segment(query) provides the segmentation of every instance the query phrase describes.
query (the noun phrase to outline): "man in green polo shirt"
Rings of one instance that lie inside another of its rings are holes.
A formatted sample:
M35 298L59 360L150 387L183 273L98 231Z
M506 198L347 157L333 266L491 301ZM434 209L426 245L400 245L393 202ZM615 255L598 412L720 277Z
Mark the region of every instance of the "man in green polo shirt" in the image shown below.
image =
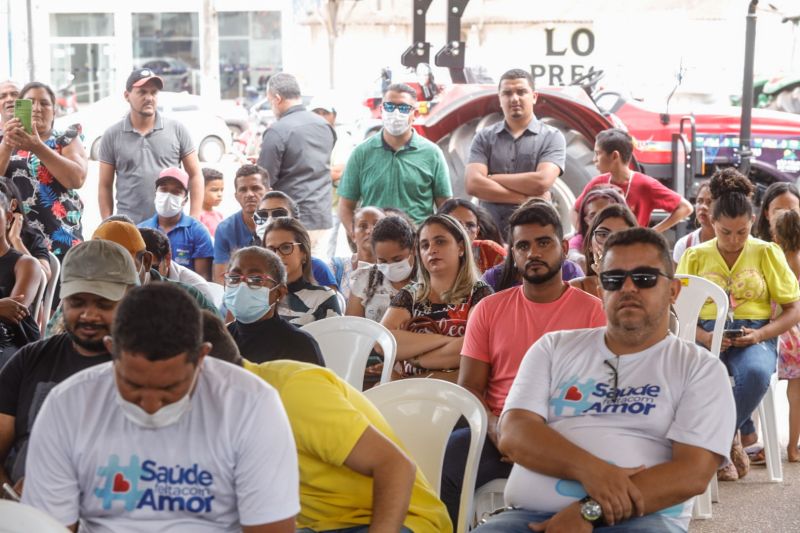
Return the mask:
M411 126L417 114L417 94L411 86L398 83L388 87L383 97L382 110L383 127L381 132L356 147L348 160L338 188L339 200L339 217L348 234L352 238L354 212L357 206L393 207L403 209L417 224L433 213L435 209L452 195L447 163L442 152L437 145L417 134Z

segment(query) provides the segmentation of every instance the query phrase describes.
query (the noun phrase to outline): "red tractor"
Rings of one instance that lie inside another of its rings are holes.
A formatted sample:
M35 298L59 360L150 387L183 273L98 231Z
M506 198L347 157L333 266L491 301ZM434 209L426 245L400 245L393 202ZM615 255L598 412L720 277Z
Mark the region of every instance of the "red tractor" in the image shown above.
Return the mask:
M721 166L739 166L741 155L739 134L741 107L706 108L701 113L689 114L663 113L626 98L621 93L593 90L603 71L591 71L568 87L537 87L539 95L535 108L536 117L561 130L567 140L566 170L551 191L564 222L569 225L568 211L585 185L597 172L592 162L595 135L610 126L626 129L637 142L632 165L636 169L662 181L669 187L692 199L699 184ZM440 146L448 161L455 195L465 197L464 172L471 141L476 131L503 119L495 85L464 83L464 42L459 42L461 13L469 0L448 0L448 44L436 56L436 65L449 68L454 84L442 86L434 100L423 105L423 112L415 125L417 131ZM800 116L755 108L752 112L752 130L750 176L761 190L774 181L796 182L800 176ZM432 0L414 0L414 43L402 57L403 64L412 68L426 62L430 45L425 42L425 13ZM379 100L372 99L369 106L379 112Z

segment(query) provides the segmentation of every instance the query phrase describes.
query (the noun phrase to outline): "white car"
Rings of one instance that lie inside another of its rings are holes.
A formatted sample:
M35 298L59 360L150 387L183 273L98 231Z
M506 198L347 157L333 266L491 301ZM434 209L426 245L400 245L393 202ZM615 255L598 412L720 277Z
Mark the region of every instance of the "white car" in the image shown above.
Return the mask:
M203 97L186 93L162 92L158 96L158 112L182 123L189 131L201 162L217 162L231 149L231 134L224 120L213 112L217 108L215 103L207 101ZM129 104L120 96L115 95L101 99L94 103L83 107L78 111L56 119L54 128L58 130L63 130L70 125L77 123L82 126L84 137L84 144L91 160L98 159L101 138L105 130L124 117L130 109Z

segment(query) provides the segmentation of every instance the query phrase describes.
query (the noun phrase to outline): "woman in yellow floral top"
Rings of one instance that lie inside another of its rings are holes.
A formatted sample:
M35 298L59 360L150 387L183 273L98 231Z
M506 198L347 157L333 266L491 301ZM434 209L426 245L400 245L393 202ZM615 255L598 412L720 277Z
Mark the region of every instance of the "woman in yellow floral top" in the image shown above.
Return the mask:
M748 179L732 168L719 170L710 180L712 199L711 218L717 237L689 249L683 255L677 269L677 273L695 275L710 280L724 289L729 296L730 308L726 329L741 329L741 336L723 338L720 357L734 380L733 390L737 411L737 424L744 447L753 444L757 439L750 415L757 407L769 386L771 375L775 372L777 356L777 338L800 320L800 290L797 279L789 268L782 250L776 245L750 236L754 211L750 198L754 188ZM702 308L696 340L706 347L710 346L715 314L714 303L708 303ZM782 312L775 320L769 320L772 314L771 301L782 307ZM720 479L736 479L735 473L729 470ZM744 465L738 465L738 478L746 473L746 461Z

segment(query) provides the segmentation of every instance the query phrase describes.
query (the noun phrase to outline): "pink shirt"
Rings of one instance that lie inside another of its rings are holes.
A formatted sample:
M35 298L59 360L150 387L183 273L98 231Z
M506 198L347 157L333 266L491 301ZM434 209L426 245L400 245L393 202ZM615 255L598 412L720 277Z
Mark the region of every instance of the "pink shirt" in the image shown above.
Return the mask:
M209 211L203 210L199 216L199 220L209 231L209 232L213 238L217 227L219 223L223 220L224 216L221 212L214 210Z
M485 298L474 308L467 324L462 354L490 364L490 371L485 400L488 406L495 415L500 415L507 396L524 356L530 347L544 334L552 331L599 327L607 323L600 299L570 286L557 301L549 303L535 303L525 297L522 286L510 288Z

